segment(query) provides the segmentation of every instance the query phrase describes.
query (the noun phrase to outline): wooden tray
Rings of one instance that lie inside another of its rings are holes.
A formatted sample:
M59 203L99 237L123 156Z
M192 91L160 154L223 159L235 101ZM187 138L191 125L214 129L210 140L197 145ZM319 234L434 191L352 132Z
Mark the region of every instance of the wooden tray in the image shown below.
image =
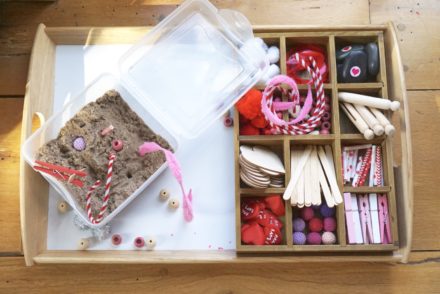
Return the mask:
M352 192L387 192L396 204L391 206L394 236L399 235L398 243L384 246L375 244L373 248L365 248L361 245L353 249L345 241L345 231L342 208L338 208L338 246L318 246L312 251L306 248L287 245L279 248L293 252L271 253L253 253L239 254L235 251L58 251L49 251L46 246L48 199L48 183L21 159L20 168L20 205L23 248L26 264L41 263L227 263L330 261L407 261L410 250L412 231L412 214L413 192L411 146L406 93L402 65L393 26L391 24L375 26L320 27L316 26L259 26L254 28L255 33L270 43L277 43L281 50L281 60L285 60L286 50L291 42L301 41L311 41L326 44L331 68L331 79L325 88L332 97L337 97L337 91L341 89L357 91L375 91L400 101L402 105L398 116L394 114L393 123L400 131L392 140L384 138L377 139L386 149L386 165L390 173L394 167L394 177L387 177L386 187L369 189L345 190ZM23 113L22 142L28 137L39 123L37 118L48 118L52 112L55 54L56 45L79 45L135 43L150 29L145 27L94 28L49 28L41 24L38 29L34 43L30 64ZM381 70L376 83L352 84L337 84L334 55L336 42L343 41L367 40L372 38L379 41L381 58ZM286 157L291 141L316 144L330 143L336 151L334 157L339 159L341 144L347 144L363 142L361 135L341 133L337 101L333 99L332 134L327 136L278 136L270 138L235 137L236 147L240 141L258 142L266 140L268 144L279 144ZM236 183L236 204L239 208L240 195L255 192L240 188L239 179ZM256 251L244 248L238 240L237 247L239 251ZM291 210L287 209L286 220L291 218ZM291 245L291 234L286 234L286 239ZM285 73L285 64L281 63L281 69ZM291 231L291 224L287 223L287 231Z

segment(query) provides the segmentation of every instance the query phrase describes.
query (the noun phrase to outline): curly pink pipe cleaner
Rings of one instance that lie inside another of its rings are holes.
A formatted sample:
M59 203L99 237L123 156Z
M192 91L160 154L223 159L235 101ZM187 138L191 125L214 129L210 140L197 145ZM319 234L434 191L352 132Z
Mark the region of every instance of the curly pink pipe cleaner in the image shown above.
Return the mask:
M193 219L192 196L192 190L190 189L188 194L186 194L184 189L182 175L180 166L175 156L172 152L168 150L163 148L157 144L153 142L146 142L139 147L139 155L143 156L148 153L159 151L162 151L164 154L169 167L180 185L183 196L183 206L184 216L185 220L189 222Z

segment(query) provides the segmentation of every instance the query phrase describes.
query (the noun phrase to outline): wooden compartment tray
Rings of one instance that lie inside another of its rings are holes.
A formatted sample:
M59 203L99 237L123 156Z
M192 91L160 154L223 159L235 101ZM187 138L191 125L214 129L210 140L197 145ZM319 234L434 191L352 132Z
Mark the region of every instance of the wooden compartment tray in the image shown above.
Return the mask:
M240 244L240 200L243 195L264 195L270 193L283 193L284 189L267 189L260 191L240 186L237 160L235 164L236 180L236 195L237 251L60 251L46 250L48 199L48 183L21 159L20 168L20 202L22 241L26 264L41 263L227 263L334 261L407 261L411 246L413 192L411 146L407 101L403 70L397 41L392 23L387 25L331 27L307 26L254 26L254 33L269 43L279 46L281 53L280 65L282 73L286 73L286 52L291 44L303 42L317 43L326 46L329 62L330 78L324 89L332 98L332 130L330 135L274 136L239 136L237 122L234 127L235 156L240 143L277 145L283 153L285 159L290 157L290 144L328 144L332 146L335 159L340 158L341 146L366 142L361 135L345 129L345 123L338 110L337 93L341 90L382 94L384 98L390 97L401 102L401 109L393 115L392 119L397 131L393 138L379 137L373 142L384 146L385 187L343 187L341 173L337 172L340 191L358 193L388 193L393 234L395 243L387 245L348 245L345 236L345 227L343 205L337 209L338 226L337 231L338 245L300 246L292 245L292 208L287 204L285 220L285 245L273 246L249 246ZM52 112L54 81L55 49L57 45L135 44L150 29L146 27L124 27L78 28L46 27L40 24L35 39L30 64L23 113L22 142L35 130L36 113L48 118ZM380 72L375 83L339 84L336 79L335 49L337 44L348 42L374 40L378 42L380 51ZM335 160L337 171L341 169L340 160ZM286 160L286 170L290 171L289 164ZM287 171L286 181L291 177Z

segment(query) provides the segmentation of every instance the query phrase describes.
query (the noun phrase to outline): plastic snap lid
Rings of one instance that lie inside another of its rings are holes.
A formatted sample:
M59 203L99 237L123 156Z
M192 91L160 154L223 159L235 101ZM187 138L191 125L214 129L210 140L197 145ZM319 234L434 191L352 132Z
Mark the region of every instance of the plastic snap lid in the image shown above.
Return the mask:
M256 84L267 69L269 64L264 51L254 40L251 25L242 14L231 10L218 10L206 0L190 0L185 2L152 30L137 44L130 49L119 61L123 80L158 121L177 136L181 135L187 138L195 138L231 107L245 93Z

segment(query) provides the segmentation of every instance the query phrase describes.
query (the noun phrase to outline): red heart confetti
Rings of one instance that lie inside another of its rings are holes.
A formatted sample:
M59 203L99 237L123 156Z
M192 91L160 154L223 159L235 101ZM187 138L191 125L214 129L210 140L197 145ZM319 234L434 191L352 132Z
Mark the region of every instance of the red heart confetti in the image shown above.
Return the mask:
M264 227L271 226L281 229L283 226L282 222L277 218L277 216L268 210L262 210L264 211L260 211L260 212L256 221L256 222Z
M266 205L274 214L278 216L282 216L285 214L285 210L284 201L280 195L270 195L264 198L264 200Z
M244 201L246 202L242 202L241 209L241 217L243 221L247 221L249 220L256 219L262 209L260 203L259 203L255 201Z
M264 244L269 245L277 245L281 244L282 240L282 236L280 231L275 227L265 227L264 229L265 239Z
M262 227L256 223L254 223L250 225L246 224L242 226L241 234L241 238L242 242L246 244L259 245L263 245L265 242L266 238L265 233Z

